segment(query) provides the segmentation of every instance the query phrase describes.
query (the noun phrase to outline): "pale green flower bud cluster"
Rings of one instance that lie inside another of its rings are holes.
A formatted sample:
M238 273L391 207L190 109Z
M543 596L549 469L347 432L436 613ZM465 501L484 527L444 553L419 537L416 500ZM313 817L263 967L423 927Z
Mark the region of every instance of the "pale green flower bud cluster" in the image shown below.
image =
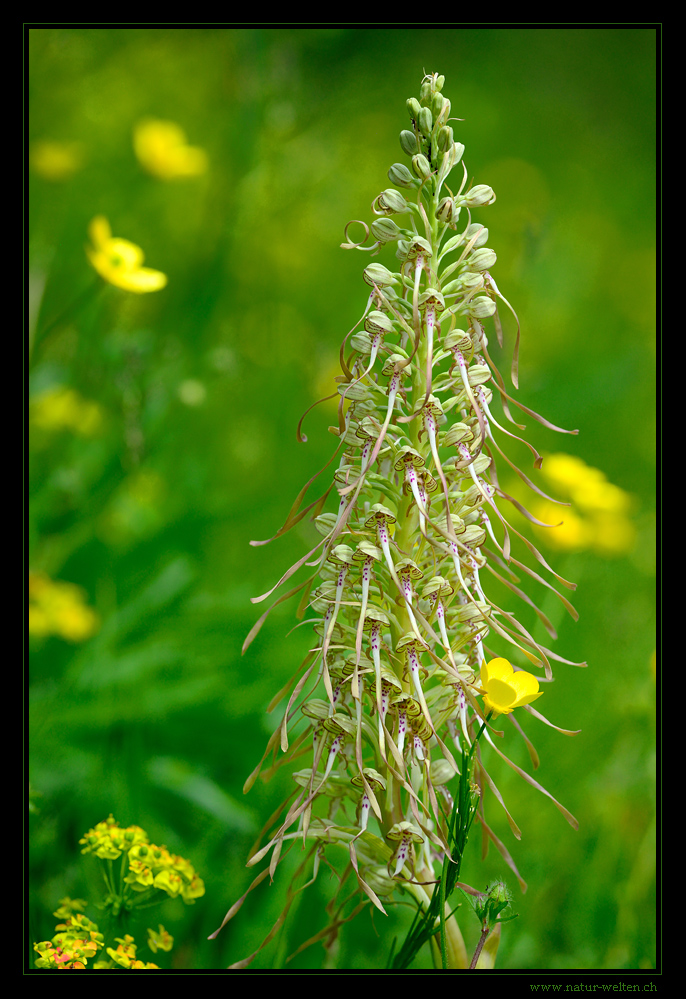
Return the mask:
M425 910L444 857L449 854L447 825L455 782L471 780L458 763L480 735L485 719L482 697L502 711L495 671L482 672L483 663L511 652L513 658L551 678L550 653L489 596L485 573L490 570L518 597L533 605L517 584L522 574L538 580L546 561L526 538L523 543L536 560L539 572L512 558L512 537L519 534L502 513L504 495L495 466L503 435L516 436L499 424L491 408L497 395L509 420L512 400L492 359L484 323L505 301L491 275L497 254L486 245L488 230L470 212L493 203L496 194L482 183L465 192L467 168L454 195L447 183L451 170L461 163L465 146L455 141L441 75L425 76L418 97L406 101L411 124L400 131L400 146L410 165L393 164L387 174L394 187L381 190L372 203L371 248L348 242L342 246L384 252L386 263L370 262L362 273L369 302L342 349L339 383L338 464L333 474L333 509L323 512L324 499L312 505L319 543L281 578L278 587L306 564L316 571L285 596L301 593L299 616L315 617L313 647L291 683L273 703L287 698L283 719L266 752L283 750L282 762L310 751L294 776L296 793L266 843L253 849L250 866L269 856L271 877L286 846L298 839L318 849L345 848L363 896L380 910L397 889L409 892ZM480 761L474 774L478 791L493 784ZM297 503L279 535L302 518ZM485 727L484 739L502 756ZM259 775L261 763L246 784L247 789ZM526 672L528 690L538 682ZM265 613L245 644L254 639ZM570 822L576 821L556 802Z

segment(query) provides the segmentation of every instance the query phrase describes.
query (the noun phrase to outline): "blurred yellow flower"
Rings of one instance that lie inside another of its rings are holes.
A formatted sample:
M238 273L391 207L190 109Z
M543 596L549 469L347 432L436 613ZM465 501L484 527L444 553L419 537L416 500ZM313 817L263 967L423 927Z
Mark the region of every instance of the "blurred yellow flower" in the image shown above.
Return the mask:
M152 119L144 119L135 126L133 141L135 153L143 168L154 176L166 180L196 176L206 172L208 165L207 153L201 148L187 145L185 132L175 122Z
M81 588L71 583L52 580L44 574L29 573L29 633L38 637L46 637L56 635L72 642L81 642L91 637L98 630L100 622L97 613L85 603L85 595Z
M561 453L544 456L541 472L544 477L560 494L560 498L572 502L570 507L562 507L543 498L532 505L531 512L542 522L556 526L552 528L536 528L538 534L552 546L562 550L573 551L592 549L601 555L614 556L623 555L633 550L636 540L636 527L631 517L632 497L622 489L609 482L602 471L586 465L580 458Z
M85 399L75 390L66 386L58 385L49 389L30 401L30 422L39 430L52 431L70 430L82 436L95 436L100 430L103 423L103 411L97 402Z
M60 900L58 908L53 914L57 919L68 920L75 913L82 913L88 904L86 900L82 899L73 899L66 896Z
M90 222L89 233L93 246L86 246L86 252L93 267L103 279L119 288L136 293L144 293L159 290L167 285L167 276L162 272L141 266L145 256L141 248L127 240L113 237L108 220L102 216L97 216Z
M48 140L41 140L32 144L30 155L30 164L33 170L44 179L55 182L67 181L83 166L84 156L82 144L77 142L64 142Z
M137 970L159 970L158 966L152 963L144 962L136 958L137 947L134 942L134 938L126 933L124 938L115 938L115 942L119 944L115 951L113 948L107 948L107 953L117 964L126 969Z
M173 946L174 939L164 927L162 924L158 924L159 928L159 933L149 928L147 929L148 937L148 945L149 949L156 953L158 949L165 951L170 951Z
M515 708L528 704L540 697L538 680L531 674L522 670L515 671L509 661L503 658L496 658L488 662L483 661L480 672L481 687L487 692L483 695L485 714L492 711L494 715L511 713Z

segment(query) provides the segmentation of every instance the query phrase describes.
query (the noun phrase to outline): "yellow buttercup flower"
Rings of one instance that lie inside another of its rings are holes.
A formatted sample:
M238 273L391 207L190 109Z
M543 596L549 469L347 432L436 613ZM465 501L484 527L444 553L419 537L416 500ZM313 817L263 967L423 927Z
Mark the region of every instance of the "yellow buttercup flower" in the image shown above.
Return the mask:
M102 216L96 216L89 225L89 233L93 246L86 246L86 252L93 267L103 279L119 288L139 294L159 290L167 285L167 276L162 272L141 266L144 259L143 251L135 244L124 239L113 237L108 220Z
M537 678L526 671L515 671L509 661L503 658L496 658L487 663L483 661L480 672L481 685L484 690L484 709L487 714L492 711L494 715L511 713L515 708L531 703L541 695Z
M576 551L589 548L604 556L619 556L631 552L636 544L636 526L632 517L632 496L609 481L601 470L588 466L580 458L562 453L543 456L542 474L572 505L566 509L545 499L538 500L531 508L532 514L545 524L555 525L553 529L535 527L538 534L550 545L561 550Z
M135 153L140 163L150 174L164 180L196 176L206 172L208 163L206 152L201 148L188 145L184 131L175 122L152 119L146 119L135 125L133 142Z
M96 612L86 604L86 597L81 588L71 583L52 580L43 574L37 573L29 573L29 633L40 638L55 635L72 642L85 641L99 630L100 620Z

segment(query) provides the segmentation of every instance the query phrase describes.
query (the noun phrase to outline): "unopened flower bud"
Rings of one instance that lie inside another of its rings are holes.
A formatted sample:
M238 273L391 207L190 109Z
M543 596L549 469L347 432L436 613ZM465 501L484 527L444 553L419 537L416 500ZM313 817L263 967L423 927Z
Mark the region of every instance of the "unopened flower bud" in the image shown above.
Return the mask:
M494 881L488 888L486 893L473 902L477 916L491 928L498 922L497 918L502 911L510 905L511 895L505 883L500 881Z
M392 189L387 189L380 194L376 200L380 209L395 213L402 213L408 211L408 206L404 197L398 192Z
M491 269L497 261L497 255L493 250L484 246L471 254L468 260L468 265L471 271L483 272Z
M373 234L376 239L382 242L389 242L398 239L402 234L402 230L389 218L383 218L372 221L371 228Z
M473 244L474 249L479 248L485 245L488 239L489 228L483 226L479 223L471 223L465 231L464 237L466 242L470 242L477 233L479 234Z
M349 400L354 401L373 400L373 390L371 386L367 386L360 382L352 382L354 383L338 384L338 391L339 394Z
M320 699L310 698L306 703L301 706L302 713L308 717L319 720L323 720L329 716L329 707L327 703Z
M458 289L464 292L474 291L476 289L482 288L484 284L484 279L482 274L478 272L465 271L453 282L449 283L455 287L450 290Z
M436 218L443 223L454 227L454 225L459 215L460 209L455 206L454 198L446 197L440 202L435 214Z
M380 867L367 869L365 872L365 878L369 886L378 896L383 897L391 895L396 886L397 882L390 878L385 867Z
M489 888L489 897L493 903L499 906L509 904L511 896L506 884L501 881L497 881Z
M462 196L462 203L470 207L475 207L492 204L496 200L496 196L491 187L486 185L477 185L468 191L466 195Z
M464 144L459 142L455 142L453 147L454 151L454 159L453 166L460 162L464 153L465 148Z
M476 386L474 385L482 384L490 380L493 374L487 365L477 364L471 364L468 370L468 378L470 385Z
M425 106L429 105L432 99L432 88L430 80L425 80L422 84L420 90L420 103Z
M372 286L375 284L380 287L383 287L395 283L397 280L391 271L382 264L376 262L369 265L363 272L363 277L366 283Z
M422 107L419 112L419 115L417 121L421 131L428 139L431 135L433 124L433 120L431 110L427 107Z
M452 127L443 125L438 132L437 141L438 149L443 152L447 152L453 145L454 141Z
M418 152L418 145L416 136L413 131L403 130L400 134L400 146L407 155L412 156Z
M416 98L412 97L407 100L406 104L408 112L411 118L415 121L418 119L420 108L419 102Z
M335 526L336 520L336 514L332 512L327 512L316 517L314 522L317 530L321 535L325 537L329 535Z
M446 784L454 777L456 772L454 766L445 759L441 758L431 762L430 767L430 771L432 783L436 786Z
M365 332L359 332L350 337L350 344L352 348L362 355L369 355L371 351L372 340L369 334Z
M423 179L428 179L431 175L431 168L428 160L423 154L419 153L412 157L412 168L418 178Z
M409 170L404 164L396 163L389 167L388 176L392 183L401 187L414 187L416 182Z
M484 296L478 296L468 303L467 311L468 315L474 318L482 319L493 315L496 310L496 303L492 300Z
M438 92L433 95L432 107L435 118L438 118L442 111L445 104L449 104L441 93ZM448 111L449 113L449 106Z

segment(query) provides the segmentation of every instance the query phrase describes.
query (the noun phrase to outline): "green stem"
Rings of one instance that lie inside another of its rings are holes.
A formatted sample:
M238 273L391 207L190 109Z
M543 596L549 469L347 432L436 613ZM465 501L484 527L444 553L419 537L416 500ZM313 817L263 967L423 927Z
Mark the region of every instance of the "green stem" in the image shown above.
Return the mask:
M446 879L448 858L444 855L443 867L439 885L441 945L441 957L443 970L448 969L447 956L446 933L445 905L446 901L445 885Z

